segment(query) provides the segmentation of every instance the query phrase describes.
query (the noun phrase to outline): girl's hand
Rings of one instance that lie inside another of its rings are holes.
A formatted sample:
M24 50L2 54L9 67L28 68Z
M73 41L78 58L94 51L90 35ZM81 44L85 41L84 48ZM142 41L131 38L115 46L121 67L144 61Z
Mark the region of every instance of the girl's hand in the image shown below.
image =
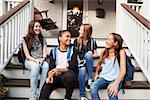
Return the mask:
M41 66L39 60L40 59L35 59L34 62L35 62L40 66Z
M42 58L38 59L38 60L40 64L41 67L44 61L44 58Z
M46 83L49 84L49 83L53 83L53 77L49 77L46 79Z
M108 90L108 95L113 97L118 95L118 84L112 83L110 84L109 84L107 88Z
M51 70L52 74L53 72L55 76L57 76L62 73L56 68L55 68Z

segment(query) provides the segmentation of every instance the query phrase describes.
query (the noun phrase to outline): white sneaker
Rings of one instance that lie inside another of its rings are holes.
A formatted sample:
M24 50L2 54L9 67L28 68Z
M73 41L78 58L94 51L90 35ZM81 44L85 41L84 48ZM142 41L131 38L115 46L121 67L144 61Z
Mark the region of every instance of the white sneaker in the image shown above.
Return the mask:
M39 99L40 96L40 92L42 91L38 90L37 89L36 99Z
M85 90L88 91L90 91L90 86L93 80L91 79L90 78L86 84Z
M91 79L88 80L88 85L92 85L91 84L93 80Z
M81 97L80 100L89 100L85 97Z
M36 100L36 96L33 96L28 99L30 100Z

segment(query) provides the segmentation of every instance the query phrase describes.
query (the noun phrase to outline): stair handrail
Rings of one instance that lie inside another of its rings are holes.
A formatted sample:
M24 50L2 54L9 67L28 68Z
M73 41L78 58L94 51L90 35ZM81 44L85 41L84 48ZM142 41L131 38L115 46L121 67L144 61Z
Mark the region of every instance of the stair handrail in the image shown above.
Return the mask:
M22 40L22 37L26 35L28 27L28 24L33 18L33 0L25 0L19 4L4 14L5 15L0 16L0 73L1 73L13 55L17 49Z
M145 18L137 12L135 11L126 4L124 3L122 4L121 5L119 19L119 32L122 36L125 42L125 43L129 49L141 69L149 82L150 82L150 21Z

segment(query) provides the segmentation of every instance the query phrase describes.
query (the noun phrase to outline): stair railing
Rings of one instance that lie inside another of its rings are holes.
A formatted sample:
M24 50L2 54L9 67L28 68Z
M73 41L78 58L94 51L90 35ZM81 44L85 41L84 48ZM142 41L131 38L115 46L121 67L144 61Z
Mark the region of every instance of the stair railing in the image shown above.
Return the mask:
M121 4L119 19L118 24L119 22L118 28L119 26L118 31L122 36L126 44L134 57L138 64L141 69L147 78L150 83L150 22L141 15L132 9L126 4Z
M139 14L141 11L141 9L143 2L139 2L135 3L127 3L129 6L130 7L134 10L138 12Z
M21 43L22 39L23 36L26 35L28 27L28 23L33 19L33 1L31 0L25 0L19 4L6 13L0 17L0 73L1 73L11 58L12 56L15 52L20 43Z

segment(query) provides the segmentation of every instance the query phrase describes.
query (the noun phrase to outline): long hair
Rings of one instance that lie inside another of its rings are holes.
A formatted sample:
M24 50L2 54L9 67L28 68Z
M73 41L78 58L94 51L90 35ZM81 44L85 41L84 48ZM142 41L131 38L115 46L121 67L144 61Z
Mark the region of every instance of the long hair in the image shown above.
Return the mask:
M112 35L115 43L116 41L117 43L117 45L115 47L115 57L118 57L119 53L122 48L123 40L121 36L119 34L115 33L110 33L110 35ZM104 59L108 57L109 55L109 50L110 49L106 48L105 47L104 52L103 51L99 60L99 64L101 65L103 63Z
M37 21L31 20L33 21L30 21L28 28L28 33L26 37L27 45L28 49L31 49L34 39L36 35L36 33L34 31L34 26L36 22L40 23ZM43 37L41 33L37 36L42 37Z
M82 41L85 42L86 40L90 40L92 34L93 28L92 30L92 25L90 24L83 24L80 26L83 26L83 31L84 31L82 39L78 39L78 43L81 43Z

